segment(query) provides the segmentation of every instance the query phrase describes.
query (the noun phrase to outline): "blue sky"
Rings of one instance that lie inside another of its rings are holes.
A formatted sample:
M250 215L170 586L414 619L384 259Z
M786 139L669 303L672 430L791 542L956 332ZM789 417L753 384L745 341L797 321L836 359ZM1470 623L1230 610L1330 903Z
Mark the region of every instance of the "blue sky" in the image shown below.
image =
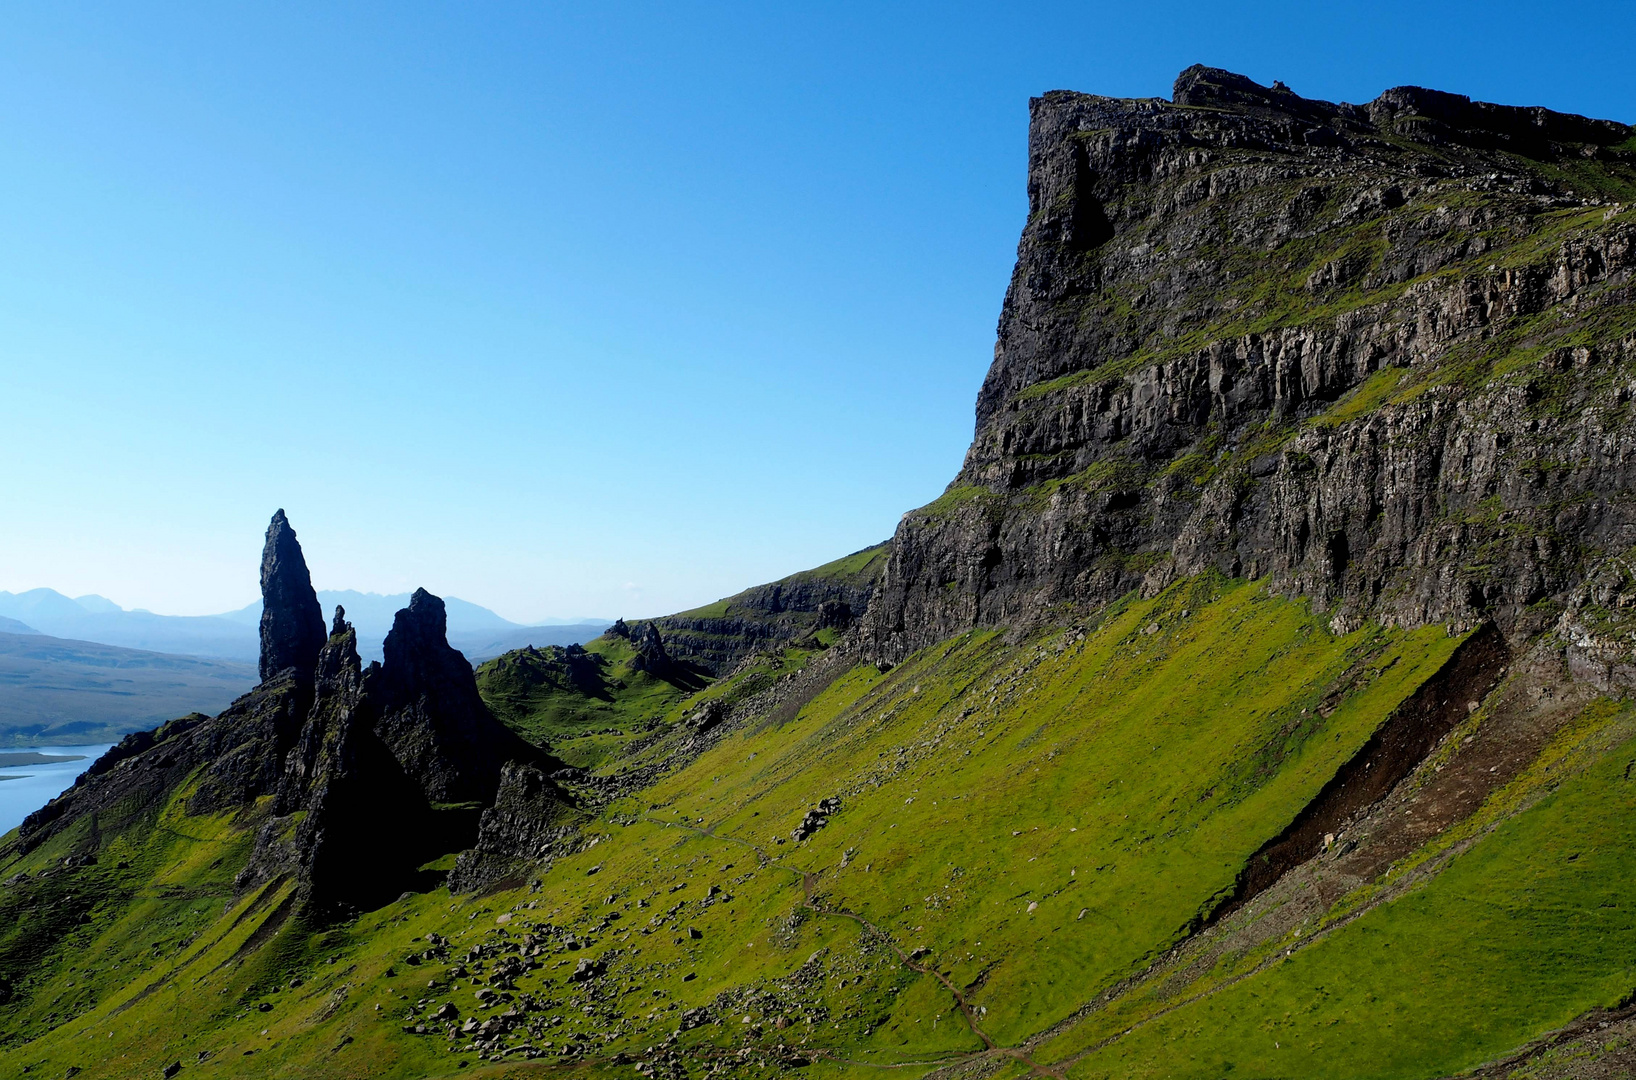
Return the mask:
M8 4L0 39L0 415L0 590L48 586L175 614L220 612L253 599L261 529L275 507L288 509L321 587L395 592L421 585L487 605L514 619L675 611L841 555L890 535L901 513L934 498L959 467L1023 217L1027 98L1052 88L1164 97L1180 68L1203 61L1323 98L1364 102L1388 86L1415 82L1493 100L1636 120L1635 5L1445 4L451 4L107 5Z

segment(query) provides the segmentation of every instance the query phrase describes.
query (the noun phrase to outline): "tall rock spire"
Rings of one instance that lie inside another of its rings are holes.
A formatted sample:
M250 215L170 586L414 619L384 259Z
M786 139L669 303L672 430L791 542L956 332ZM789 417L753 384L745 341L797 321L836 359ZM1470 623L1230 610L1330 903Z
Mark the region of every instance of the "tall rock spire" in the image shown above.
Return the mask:
M418 781L431 802L494 801L502 766L510 760L545 766L548 772L562 763L525 741L498 722L480 697L472 667L465 657L446 642L446 609L443 600L419 588L406 608L399 611L383 645L384 663L377 676L366 679L365 697L378 712L375 730L410 776Z
M263 607L260 626L260 677L265 680L288 668L295 668L302 677L312 675L326 638L323 616L300 546L283 510L279 509L273 517L267 531L261 569Z

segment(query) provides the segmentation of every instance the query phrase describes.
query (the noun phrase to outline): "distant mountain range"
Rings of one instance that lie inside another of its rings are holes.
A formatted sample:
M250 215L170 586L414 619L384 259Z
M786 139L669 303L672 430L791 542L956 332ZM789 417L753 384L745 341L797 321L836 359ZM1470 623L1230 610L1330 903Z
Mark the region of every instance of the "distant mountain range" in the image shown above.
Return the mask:
M74 744L115 741L124 735L191 712L217 713L254 685L258 675L254 664L168 655L8 629L16 621L0 618L0 746Z
M31 630L55 637L163 653L254 662L258 654L257 630L217 617L163 616L144 611L127 611L105 598L93 595L74 599L44 587L17 594L0 591L0 616L23 624Z
M16 594L0 591L0 633L25 634L33 632L65 639L175 655L255 663L259 652L260 602L216 616L166 616L142 610L126 610L104 597L93 594L71 598L51 589L42 588ZM563 645L590 640L611 624L609 620L583 619L530 627L514 623L483 607L452 597L446 599L450 642L475 662L524 646ZM328 614L336 604L343 605L359 633L359 649L365 660L380 659L381 644L396 612L408 604L409 593L388 596L345 590L317 593Z

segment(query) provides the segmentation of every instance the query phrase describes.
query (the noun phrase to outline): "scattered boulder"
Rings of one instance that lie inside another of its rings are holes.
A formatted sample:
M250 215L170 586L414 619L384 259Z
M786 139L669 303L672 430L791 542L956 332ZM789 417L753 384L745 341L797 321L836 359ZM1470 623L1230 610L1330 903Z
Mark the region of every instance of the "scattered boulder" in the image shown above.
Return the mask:
M712 699L703 703L688 716L687 722L697 733L704 733L718 726L728 715L728 708L720 699Z
M840 802L838 798L831 797L823 800L814 808L807 812L800 823L791 833L791 838L797 842L802 842L827 824L829 817L840 810Z
M714 1015L707 1007L701 1006L683 1011L678 1018L677 1032L682 1033L707 1024L714 1020Z

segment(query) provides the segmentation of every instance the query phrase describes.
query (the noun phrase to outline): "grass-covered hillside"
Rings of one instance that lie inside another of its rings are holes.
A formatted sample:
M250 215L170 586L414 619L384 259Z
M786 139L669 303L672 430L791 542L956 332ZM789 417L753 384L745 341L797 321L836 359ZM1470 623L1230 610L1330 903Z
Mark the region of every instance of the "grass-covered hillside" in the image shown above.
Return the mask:
M230 710L129 740L78 787L0 841L0 1078L756 1077L1113 1080L1603 1080L1636 1075L1636 456L1631 128L1404 88L1363 107L1315 102L1214 69L1192 68L1168 104L1055 93L1034 102L1029 220L965 471L940 500L904 517L892 542L681 615L615 627L583 648L523 649L472 669L448 644L443 601L417 591L369 668L339 613L327 634L294 531L280 510L263 549L263 682Z
M649 734L663 724L666 713L707 684L711 678L695 665L677 660L654 667L641 663L636 645L626 636L607 632L583 646L528 648L511 652L477 666L479 690L495 714L512 729L538 743L551 745L570 766L593 767L632 738Z
M527 883L487 894L416 893L339 925L310 925L294 912L289 881L237 890L259 811L190 815L187 786L106 833L89 819L5 866L0 1075L151 1076L180 1061L185 1075L366 1077L690 1074L922 1075L946 1068L1072 1076L1438 1076L1477 1066L1636 989L1633 925L1636 719L1621 703L1570 695L1528 664L1499 672L1388 806L1325 839L1317 872L1239 902L1239 876L1429 683L1451 668L1465 635L1368 627L1338 637L1307 607L1245 582L1203 577L1117 605L1093 621L1012 640L988 631L955 637L886 671L833 650L789 653L698 691L656 691L651 738L602 750L592 777L648 769L646 786L601 801L576 853L558 857ZM610 649L584 697L589 711L621 706L596 697L622 661ZM693 719L710 700L731 702L717 726L701 733ZM1468 801L1444 806L1433 788L1457 775ZM1404 837L1396 823L1440 815L1434 830ZM559 746L572 714L564 705L551 715ZM1549 734L1523 740L1523 712Z

